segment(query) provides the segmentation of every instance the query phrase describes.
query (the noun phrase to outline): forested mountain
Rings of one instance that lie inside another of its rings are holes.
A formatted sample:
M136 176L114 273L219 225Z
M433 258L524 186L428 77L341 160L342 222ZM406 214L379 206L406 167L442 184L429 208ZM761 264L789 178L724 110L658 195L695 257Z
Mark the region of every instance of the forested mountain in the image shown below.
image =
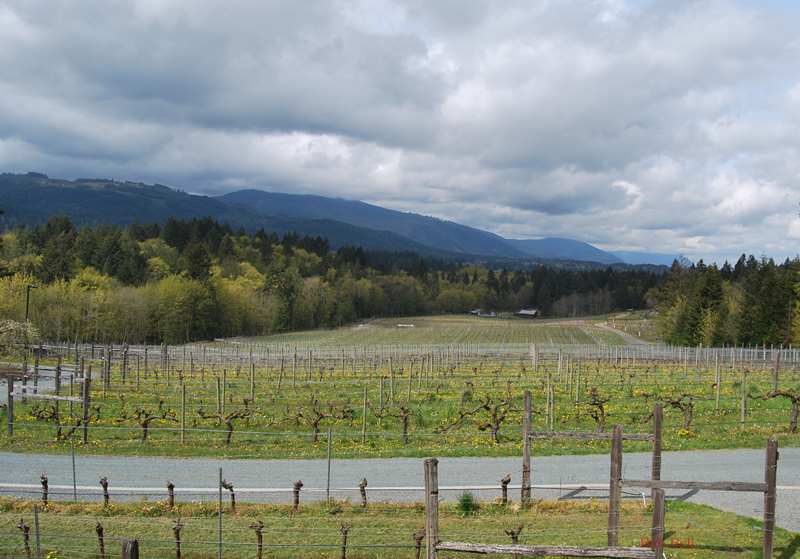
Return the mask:
M283 235L290 232L324 237L332 247L361 246L368 249L390 251L411 251L428 255L446 255L446 251L426 246L390 232L368 229L329 219L301 219L279 215L265 216L241 206L234 206L216 198L189 194L163 186L101 179L80 179L73 181L55 179L36 173L24 175L0 174L0 208L5 210L4 219L7 227L42 224L52 215L66 215L77 226L104 224L128 225L133 223L164 222L169 218L185 219L211 217L218 221L253 231L261 229Z
M264 215L282 215L294 217L317 218L336 216L337 220L362 227L393 232L425 245L463 254L489 256L522 257L526 254L510 246L506 239L491 233L456 223L422 215L391 210L362 202L321 196L274 193L257 190L242 190L219 197L224 201L253 209ZM572 259L565 254L564 259Z
M6 227L44 223L51 215L66 215L78 226L101 224L127 225L132 223L163 222L170 217L181 219L208 217L252 232L261 229L282 234L293 231L301 235L323 236L333 248L355 245L374 250L415 252L421 254L444 257L533 261L590 262L602 264L619 264L625 260L585 243L568 239L509 240L479 229L423 215L392 210L362 202L319 196L273 193L257 190L243 190L216 197L193 195L163 186L105 179L79 179L71 181L50 178L40 173L29 173L24 175L0 174L0 206L6 213L4 220ZM648 264L646 256L640 255L636 263Z

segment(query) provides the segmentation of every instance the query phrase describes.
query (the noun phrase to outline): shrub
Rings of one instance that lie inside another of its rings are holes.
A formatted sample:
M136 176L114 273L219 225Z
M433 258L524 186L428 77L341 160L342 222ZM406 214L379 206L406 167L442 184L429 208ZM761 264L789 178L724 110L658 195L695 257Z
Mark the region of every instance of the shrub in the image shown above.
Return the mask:
M459 513L464 516L470 516L480 507L472 493L465 491L459 497L456 508Z

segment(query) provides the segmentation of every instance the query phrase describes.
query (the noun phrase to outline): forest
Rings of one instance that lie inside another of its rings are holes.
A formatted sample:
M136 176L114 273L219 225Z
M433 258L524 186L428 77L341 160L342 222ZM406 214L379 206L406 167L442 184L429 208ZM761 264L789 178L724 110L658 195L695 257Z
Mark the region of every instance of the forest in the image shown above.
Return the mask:
M53 217L44 225L7 230L0 239L0 318L24 319L27 291L31 291L30 317L45 338L103 342L172 343L239 335L258 335L297 329L337 326L369 317L464 312L477 307L489 310L510 311L535 306L547 316L576 316L605 313L617 309L644 308L647 293L663 281L663 275L650 270L601 268L569 269L540 266L511 270L423 257L410 253L381 253L346 246L333 251L324 238L237 230L209 218L185 220L169 219L164 224L106 225L78 228L65 217Z
M726 261L721 267L700 262L689 268L674 266L659 287L649 294L650 303L659 310L659 327L664 341L676 345L702 346L780 344L800 343L800 303L797 296L800 291L800 260L787 260L778 265L771 259L742 255L733 266Z

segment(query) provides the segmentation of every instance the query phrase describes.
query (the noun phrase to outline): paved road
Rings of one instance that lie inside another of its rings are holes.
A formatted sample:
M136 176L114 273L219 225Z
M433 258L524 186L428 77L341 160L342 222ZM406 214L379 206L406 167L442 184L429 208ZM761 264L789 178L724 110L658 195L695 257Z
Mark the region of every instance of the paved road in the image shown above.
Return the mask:
M324 492L314 493L306 489L326 487L327 463L323 460L241 460L140 458L133 457L77 456L77 484L99 488L97 482L100 476L108 476L111 489L125 487L158 487L156 498L163 498L165 482L172 479L178 489L216 487L219 467L223 467L223 476L240 488L279 488L284 492L256 493L241 496L241 500L288 501L292 482L300 478L305 484L304 499L324 498ZM759 449L714 451L668 452L663 455L663 479L763 481L764 452ZM421 459L365 459L361 460L333 460L331 468L331 487L351 489L337 494L357 499L356 487L361 477L367 477L370 487L420 487L423 483ZM533 459L534 485L606 484L608 480L608 455L538 457ZM511 472L514 484L519 483L521 460L516 458L442 458L439 469L440 486L470 485L499 485L498 479ZM70 455L31 455L0 452L0 483L38 484L39 473L47 471L51 485L72 486ZM761 517L763 496L759 494L710 492L689 493L670 491L667 496L710 505L746 516ZM800 533L800 491L778 489L778 525ZM800 486L800 448L781 449L778 473L778 486ZM650 456L645 453L624 454L623 476L629 478L649 478ZM606 495L601 489L575 492L565 488L560 490L535 490L535 496L551 498L561 497L582 498ZM404 501L421 499L421 490L387 491L370 491L370 499ZM492 498L500 492L496 489L480 491L482 498ZM214 495L184 495L183 498L212 499ZM454 498L459 491L443 491L444 498ZM142 497L118 495L115 499ZM627 498L642 498L631 494Z

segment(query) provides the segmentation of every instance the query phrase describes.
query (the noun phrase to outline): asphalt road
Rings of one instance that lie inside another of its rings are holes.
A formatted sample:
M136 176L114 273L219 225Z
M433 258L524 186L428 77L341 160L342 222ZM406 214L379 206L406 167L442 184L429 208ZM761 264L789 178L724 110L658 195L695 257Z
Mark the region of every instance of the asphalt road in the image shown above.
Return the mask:
M325 498L327 464L326 460L246 460L180 459L78 455L76 459L76 479L80 493L88 490L99 492L98 478L108 476L113 500L143 498L143 493L130 494L125 488L152 488L151 500L164 498L166 480L174 481L179 499L214 499L220 467L225 478L233 483L241 500L289 502L293 480L301 479L304 484L303 499ZM357 484L363 476L367 478L369 499L398 501L421 500L423 472L421 459L386 459L334 460L331 464L331 485L334 496L358 500ZM763 481L764 454L762 450L667 452L663 458L662 478L701 481ZM604 497L608 491L602 489L574 490L575 484L604 485L608 484L609 460L607 455L533 457L533 483L556 487L534 490L534 497L559 498ZM5 494L19 494L26 489L14 489L2 484L38 484L40 472L47 472L51 488L54 498L69 498L72 494L72 468L70 455L0 453L0 490ZM483 500L499 496L499 481L507 472L512 475L512 486L520 482L521 459L516 458L441 458L439 468L440 486L492 486L484 490L474 490ZM800 486L800 448L781 449L778 470L777 522L779 526L800 532L800 491L779 486ZM757 518L762 515L763 495L755 493L695 492L667 491L668 498L678 498ZM624 454L623 477L645 479L650 476L650 455L645 453ZM456 498L461 489L442 490L443 498ZM381 488L409 487L418 489L385 490ZM641 495L629 493L626 498L641 499ZM518 489L511 492L513 499L518 498ZM38 487L26 490L38 495ZM188 492L192 489L203 489L203 492ZM247 492L248 487L260 492Z

